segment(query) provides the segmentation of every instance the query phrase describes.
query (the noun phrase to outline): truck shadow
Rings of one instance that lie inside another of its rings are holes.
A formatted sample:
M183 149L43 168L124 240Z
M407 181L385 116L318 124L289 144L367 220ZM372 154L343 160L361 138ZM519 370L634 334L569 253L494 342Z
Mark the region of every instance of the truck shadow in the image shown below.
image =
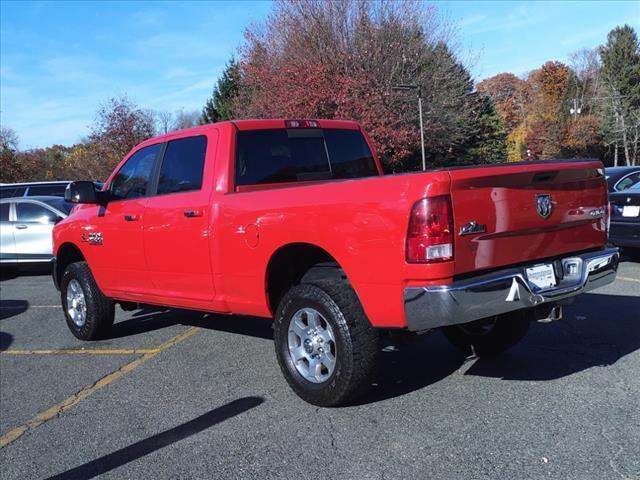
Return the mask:
M534 323L521 343L497 358L468 360L450 345L439 331L407 343L393 343L383 349L379 374L368 394L358 404L365 404L400 396L428 387L454 373L467 362L474 362L463 374L499 378L509 381L545 381L558 379L595 367L607 367L640 348L640 296L626 296L595 294L584 294L578 298L575 305L566 308L564 320L548 324Z
M640 348L640 296L627 296L596 294L585 294L580 296L574 305L565 309L565 319L551 324L533 324L524 340L517 346L499 358L478 360L466 371L466 375L474 375L500 378L507 380L541 381L558 379L594 367L606 367L615 364L618 360Z
M499 378L506 380L541 381L558 379L594 367L607 367L640 348L640 296L625 296L601 294L584 294L579 297L574 305L565 308L565 319L549 324L532 324L527 335L520 344L497 358L468 360L445 340L440 332L401 340L383 339L379 372L368 393L360 400L359 404L371 403L404 395L430 386L448 377L469 362L474 362L463 374ZM262 318L219 315L180 310L140 310L131 319L115 323L111 338L125 337L179 324L272 340L273 334L271 320Z
M176 325L196 326L201 328L255 337L269 340L273 339L272 323L270 319L246 316L209 314L187 310L167 309L143 309L134 313L131 319L120 321L115 323L109 336L110 339L114 339L136 335Z

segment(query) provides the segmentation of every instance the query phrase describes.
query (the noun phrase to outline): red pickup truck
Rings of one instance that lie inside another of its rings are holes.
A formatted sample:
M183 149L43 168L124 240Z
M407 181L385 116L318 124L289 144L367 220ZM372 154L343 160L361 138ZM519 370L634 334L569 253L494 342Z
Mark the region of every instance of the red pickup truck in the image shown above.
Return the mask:
M99 192L91 182L72 182L65 197L78 204L70 216L55 226L53 276L71 333L87 341L106 335L114 319L115 302L128 309L145 304L273 318L276 355L287 381L299 396L315 405L332 406L349 402L370 384L379 352L379 334L393 329L420 333L441 327L452 344L477 355L496 355L522 339L530 321L559 318L562 306L577 294L614 281L619 257L616 249L606 248L608 224L607 189L600 161L547 161L444 169L385 176L368 136L355 121L281 119L222 122L155 137L136 147L118 166Z

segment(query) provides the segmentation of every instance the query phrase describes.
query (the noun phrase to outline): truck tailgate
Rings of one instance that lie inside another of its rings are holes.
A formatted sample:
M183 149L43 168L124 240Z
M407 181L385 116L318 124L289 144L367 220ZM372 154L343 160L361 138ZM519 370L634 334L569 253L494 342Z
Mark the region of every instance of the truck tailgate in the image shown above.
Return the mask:
M602 173L603 165L598 161L556 161L550 162L466 168L450 170L455 239L455 275L469 272L542 259L604 246L606 242L606 219L607 197L606 186Z

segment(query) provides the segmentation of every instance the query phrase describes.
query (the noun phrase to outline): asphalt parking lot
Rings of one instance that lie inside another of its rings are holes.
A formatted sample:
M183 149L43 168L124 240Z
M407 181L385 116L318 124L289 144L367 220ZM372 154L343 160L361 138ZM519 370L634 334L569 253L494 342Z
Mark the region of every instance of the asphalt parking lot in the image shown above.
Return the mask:
M90 343L79 342L66 330L57 292L47 275L29 274L5 277L0 284L0 476L3 480L32 478L113 479L237 478L470 479L487 478L640 479L640 263L622 262L616 283L579 298L573 306L566 308L564 320L550 324L534 324L523 342L497 360L466 360L437 332L412 341L384 345L382 370L368 395L358 405L337 409L314 408L300 400L287 387L274 357L270 322L260 319L210 315L181 311L118 312L112 339Z

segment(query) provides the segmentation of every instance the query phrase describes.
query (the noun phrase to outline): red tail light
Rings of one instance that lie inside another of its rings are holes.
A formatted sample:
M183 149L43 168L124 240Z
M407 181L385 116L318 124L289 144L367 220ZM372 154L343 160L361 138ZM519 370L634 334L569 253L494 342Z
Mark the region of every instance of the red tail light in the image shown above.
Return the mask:
M408 263L432 263L452 260L454 255L453 250L453 224L451 199L449 195L422 199L414 204L410 215L406 249L406 258Z
M319 123L315 120L285 120L285 128L319 128Z

